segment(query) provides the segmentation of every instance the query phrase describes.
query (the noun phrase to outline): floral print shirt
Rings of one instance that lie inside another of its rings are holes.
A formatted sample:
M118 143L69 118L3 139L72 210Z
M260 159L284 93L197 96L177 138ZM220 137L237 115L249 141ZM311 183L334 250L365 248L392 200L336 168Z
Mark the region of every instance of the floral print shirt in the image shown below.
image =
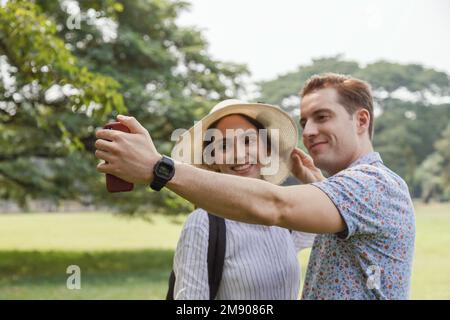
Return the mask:
M302 295L303 299L409 299L415 232L414 210L407 185L400 177L384 165L379 154L372 152L361 157L344 170L321 182L312 183L329 197L340 213L348 228L341 234L323 234L317 235L313 246L307 271Z

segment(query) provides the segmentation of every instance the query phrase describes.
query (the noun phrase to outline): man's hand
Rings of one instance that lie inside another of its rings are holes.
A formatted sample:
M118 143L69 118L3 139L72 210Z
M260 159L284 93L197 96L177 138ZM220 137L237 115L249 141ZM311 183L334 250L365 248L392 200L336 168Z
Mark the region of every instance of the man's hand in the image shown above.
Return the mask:
M130 117L119 115L116 119L130 129L130 133L114 130L101 129L96 132L97 139L95 143L96 151L94 156L105 161L97 166L98 171L111 174L132 183L143 183L147 184L151 182L153 178L153 168L156 162L161 159L161 155L158 153L148 132L134 117Z
M325 178L320 170L314 164L313 159L299 148L295 148L291 155L293 162L293 167L291 171L293 175L303 183L309 183L318 182L324 180Z

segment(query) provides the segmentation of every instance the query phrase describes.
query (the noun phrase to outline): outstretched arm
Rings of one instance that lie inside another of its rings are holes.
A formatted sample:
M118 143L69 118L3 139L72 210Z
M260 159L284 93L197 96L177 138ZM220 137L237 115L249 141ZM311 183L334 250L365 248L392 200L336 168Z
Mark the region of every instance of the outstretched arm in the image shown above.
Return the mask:
M187 164L176 163L175 177L168 183L167 187L184 198L204 209L225 218L254 224L275 225L295 230L316 233L336 233L345 230L345 224L334 204L324 192L311 185L305 185L285 187L277 186L261 180L216 173L200 169ZM100 172L109 173L130 182L147 184L153 179L152 168L161 157L157 151L147 130L133 117L118 117L118 120L130 128L131 133L108 130L101 130L97 131L96 156L108 162L100 164L97 168Z
M274 225L300 231L315 233L335 233L343 231L345 227L344 223L338 211L326 194L319 189L311 185L304 185L284 187L275 185L262 180L222 174L199 169L187 164L177 163L175 177L167 184L168 188L197 205L208 211L228 219L257 224Z

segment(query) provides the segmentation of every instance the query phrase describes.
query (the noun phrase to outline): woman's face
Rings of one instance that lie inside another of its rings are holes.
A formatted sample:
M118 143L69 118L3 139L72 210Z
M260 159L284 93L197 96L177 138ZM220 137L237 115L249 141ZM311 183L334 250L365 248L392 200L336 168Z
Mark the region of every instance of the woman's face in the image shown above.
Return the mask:
M262 144L258 138L258 129L244 117L240 115L229 115L219 120L216 127L222 134L223 138L223 143L214 143L220 147L215 147L216 159L224 159L223 164L214 164L213 167L217 170L222 173L254 178L261 178L261 166L258 160L259 148ZM230 145L234 148L225 148ZM247 132L243 136L242 132ZM228 141L234 138L234 141Z

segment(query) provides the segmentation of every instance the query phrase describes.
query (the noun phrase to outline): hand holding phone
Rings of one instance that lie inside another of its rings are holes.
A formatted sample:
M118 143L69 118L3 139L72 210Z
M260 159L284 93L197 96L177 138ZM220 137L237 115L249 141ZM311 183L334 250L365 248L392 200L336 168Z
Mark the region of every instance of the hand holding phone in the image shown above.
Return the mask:
M134 184L126 181L115 176L110 174L106 174L106 186L108 191L112 193L117 192L125 192L132 191L134 186ZM129 129L126 126L119 122L113 122L107 124L103 127L104 129L117 130L130 133Z

